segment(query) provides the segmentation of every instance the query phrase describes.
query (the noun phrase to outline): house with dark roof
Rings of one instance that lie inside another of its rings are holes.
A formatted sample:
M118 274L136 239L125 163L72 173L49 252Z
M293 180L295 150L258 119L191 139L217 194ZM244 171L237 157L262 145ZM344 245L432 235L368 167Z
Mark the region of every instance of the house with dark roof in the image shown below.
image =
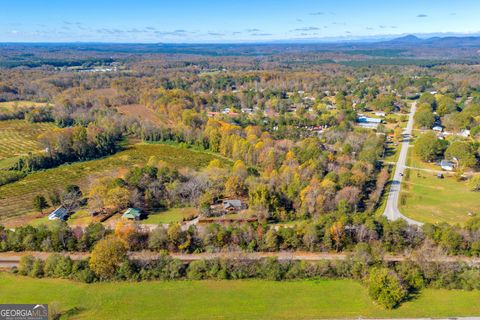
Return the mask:
M246 209L248 207L240 200L234 199L232 200L223 200L222 202L224 210L230 211L234 211Z

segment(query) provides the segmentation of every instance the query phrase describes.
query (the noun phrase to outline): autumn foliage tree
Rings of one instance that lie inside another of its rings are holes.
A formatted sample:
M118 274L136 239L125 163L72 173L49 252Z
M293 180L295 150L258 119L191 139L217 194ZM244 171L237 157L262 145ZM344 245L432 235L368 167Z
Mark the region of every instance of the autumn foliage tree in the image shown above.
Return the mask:
M138 232L138 228L135 222L127 220L121 220L116 224L114 233L116 237L123 241L126 247L129 247L134 241L134 239Z
M106 279L111 278L115 275L117 267L123 263L127 257L127 248L122 240L114 236L111 236L99 241L95 246L93 250L89 261L89 265L92 270L95 274L101 278Z
M336 251L339 251L342 245L345 238L344 226L343 226L342 222L338 221L332 225L329 229L330 236L335 245Z

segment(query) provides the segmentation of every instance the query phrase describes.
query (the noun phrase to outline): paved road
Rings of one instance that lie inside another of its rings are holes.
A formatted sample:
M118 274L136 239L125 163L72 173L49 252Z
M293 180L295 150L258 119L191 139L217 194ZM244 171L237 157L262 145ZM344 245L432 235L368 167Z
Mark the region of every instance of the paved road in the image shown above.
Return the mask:
M233 251L235 252L201 253L192 254L176 253L170 253L171 258L175 258L187 263L198 260L227 259L249 261L262 259L270 257L274 257L281 261L289 261L293 260L306 261L339 260L344 260L348 258L348 253L308 252L297 251L289 252L285 251L275 252L253 252ZM8 268L17 267L22 256L29 255L45 260L53 253L45 252L6 252L0 254L0 268ZM434 256L427 258L428 261L445 262L464 262L470 265L475 265L480 266L480 258L475 258L463 256ZM129 258L135 260L148 261L158 259L160 255L158 252L148 251L129 252ZM387 255L383 256L383 261L393 262L404 261L410 259L415 261L418 257L411 255ZM81 252L63 253L69 256L74 260L86 259L91 254Z
M404 171L406 166L406 162L410 139L413 128L414 116L416 109L416 102L412 103L407 125L403 134L403 138L401 144L401 151L396 166L393 179L391 183L386 206L385 210L383 214L385 216L390 220L404 219L408 223L414 225L422 225L422 223L409 218L405 216L399 211L398 206L400 194L400 189Z

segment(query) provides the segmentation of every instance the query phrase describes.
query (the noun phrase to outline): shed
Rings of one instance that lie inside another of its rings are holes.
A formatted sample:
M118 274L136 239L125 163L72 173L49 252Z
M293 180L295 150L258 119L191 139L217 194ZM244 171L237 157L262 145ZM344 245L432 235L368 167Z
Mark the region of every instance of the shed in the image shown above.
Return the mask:
M136 208L129 208L123 213L122 218L132 220L140 220L143 216L142 212L140 209Z

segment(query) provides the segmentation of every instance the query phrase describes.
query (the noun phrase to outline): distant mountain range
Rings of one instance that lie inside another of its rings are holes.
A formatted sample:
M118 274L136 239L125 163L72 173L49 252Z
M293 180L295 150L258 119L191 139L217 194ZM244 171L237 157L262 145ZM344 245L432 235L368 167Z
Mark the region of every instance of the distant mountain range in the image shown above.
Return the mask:
M417 34L398 37L391 35L380 36L376 38L348 39L301 39L280 42L246 43L199 43L195 44L181 43L92 43L85 42L69 43L0 43L0 67L35 66L48 64L53 66L74 65L89 63L92 57L103 63L131 55L156 54L189 54L211 56L263 56L280 55L284 57L290 54L301 55L316 55L312 59L330 63L336 61L356 61L365 60L365 55L368 59L385 60L399 60L403 63L409 63L411 59L436 60L454 59L458 62L471 62L480 63L480 35L435 34L425 35ZM69 58L65 60L65 52L69 53Z
M379 46L392 47L409 47L416 46L426 48L426 47L439 48L471 48L480 47L480 36L455 36L437 37L425 38L427 39L420 38L414 35L405 36L386 41L375 42L374 44Z

